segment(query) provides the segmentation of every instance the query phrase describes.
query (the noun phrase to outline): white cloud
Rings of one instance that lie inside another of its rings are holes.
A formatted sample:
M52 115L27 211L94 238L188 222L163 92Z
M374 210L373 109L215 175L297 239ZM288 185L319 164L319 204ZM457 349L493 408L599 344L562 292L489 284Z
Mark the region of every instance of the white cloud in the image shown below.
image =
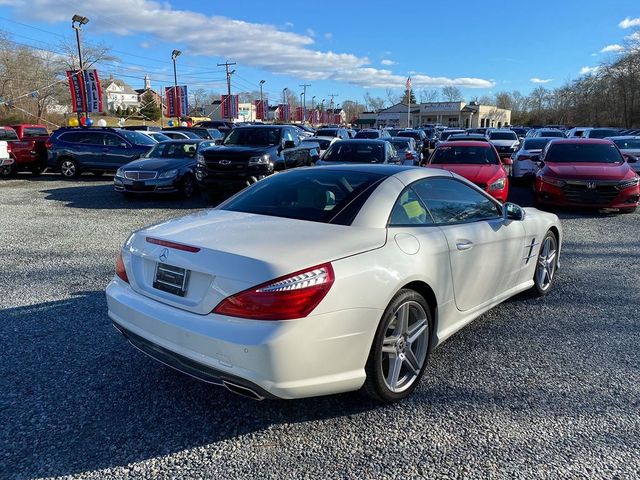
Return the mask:
M285 22L284 25L286 28L293 28L294 26L295 25L291 22Z
M327 40L331 40L333 38L333 34L331 32L327 32L324 34L324 38Z
M599 51L602 53L619 53L624 51L625 49L624 47L618 44L612 44L606 46Z
M636 18L633 18L627 17L619 23L619 27L623 29L627 29L632 27L636 27L640 26L640 17Z
M580 69L580 74L583 75L590 75L597 72L599 69L599 67L597 66L593 67L585 66Z
M345 82L355 85L383 88L402 88L406 80L405 75L395 74L389 70L372 68L368 58L349 53L314 50L314 39L310 32L306 35L283 30L274 25L248 22L221 16L210 16L191 10L174 9L169 3L150 0L120 0L116 2L91 2L91 29L97 33L112 34L123 36L145 35L149 42L159 41L172 42L187 54L229 59L239 64L263 69L275 74L289 75L304 80L331 80ZM86 1L69 0L62 3L58 0L0 0L14 7L16 16L23 21L68 22L69 10L86 8ZM490 88L496 83L485 79L470 77L453 78L419 75L413 78L414 86L441 86L450 85L473 88Z
M638 31L626 36L625 35L625 40L626 40L632 43L640 43L640 31Z
M140 47L146 49L151 48L151 43L146 41L144 41L140 43Z
M396 64L396 62L392 60L388 59L382 59L380 63L385 66L391 66Z
M311 37L316 37L317 33L311 28L307 28L306 31L307 35L309 35Z
M544 79L536 77L532 77L531 79L530 77L530 81L535 84L544 84L549 83L553 81L553 79Z

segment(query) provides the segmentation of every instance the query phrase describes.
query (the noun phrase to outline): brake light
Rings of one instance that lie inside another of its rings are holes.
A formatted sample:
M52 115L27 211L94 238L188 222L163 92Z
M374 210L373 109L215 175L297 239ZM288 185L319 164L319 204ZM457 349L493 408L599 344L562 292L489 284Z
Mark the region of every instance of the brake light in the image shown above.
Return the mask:
M116 267L115 272L118 277L124 281L128 283L129 283L129 281L123 261L121 252L119 251L116 258Z
M213 313L235 317L258 320L288 320L306 317L313 311L326 295L334 282L334 273L330 262L281 277L251 288L225 299L213 309Z
M7 142L7 150L8 152L12 152L12 144L11 142Z
M51 140L46 140L48 141L45 141L45 146L47 149L51 149L53 146L53 142L49 141Z
M153 244L167 247L192 253L196 253L200 251L200 248L174 242L159 239L151 237L146 237L146 242Z
M516 158L520 161L531 160L531 158L530 156L522 155L517 157Z
M413 154L411 152L407 151L406 154L406 159L409 160L413 160L414 158Z

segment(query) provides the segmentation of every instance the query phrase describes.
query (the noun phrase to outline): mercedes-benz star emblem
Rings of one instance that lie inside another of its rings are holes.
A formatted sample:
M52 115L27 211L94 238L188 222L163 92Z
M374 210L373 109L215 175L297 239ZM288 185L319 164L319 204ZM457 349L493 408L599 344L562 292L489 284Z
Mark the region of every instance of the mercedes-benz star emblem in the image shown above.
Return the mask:
M228 160L221 160L220 159L219 164L224 165L228 165L232 162Z
M587 188L590 189L595 189L596 187L596 183L594 182L588 182L587 184Z
M161 252L159 256L159 260L164 263L167 259L169 254L169 252L168 248L164 248Z

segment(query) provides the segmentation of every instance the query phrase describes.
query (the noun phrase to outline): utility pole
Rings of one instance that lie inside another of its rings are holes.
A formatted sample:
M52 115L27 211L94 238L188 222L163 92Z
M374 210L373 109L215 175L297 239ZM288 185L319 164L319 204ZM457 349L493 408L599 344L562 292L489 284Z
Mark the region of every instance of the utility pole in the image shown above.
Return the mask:
M177 77L176 58L183 53L179 50L174 49L172 52L171 57L173 63L174 83L173 98L174 102L173 109L176 114L178 110L178 106L181 104L178 96L177 83ZM178 126L180 123L180 119L178 115ZM188 114L188 111L183 113Z
M316 117L314 104L316 96L312 96L311 103L311 107L312 120L311 122L313 126L315 123L315 119Z
M302 96L303 98L302 102L303 104L303 124L306 118L306 88L312 86L309 84L301 84L303 85L298 85L303 88Z
M236 62L232 62L227 62L216 65L225 67L227 86L227 110L229 114L227 119L231 120L230 100L231 94L231 75L236 72L234 70L230 72L229 69L230 66L236 65Z
M263 100L263 84L267 81L263 80L260 80L259 84L260 88L260 103L262 110L262 117L261 119L263 122L267 119L264 117L268 117L265 106Z

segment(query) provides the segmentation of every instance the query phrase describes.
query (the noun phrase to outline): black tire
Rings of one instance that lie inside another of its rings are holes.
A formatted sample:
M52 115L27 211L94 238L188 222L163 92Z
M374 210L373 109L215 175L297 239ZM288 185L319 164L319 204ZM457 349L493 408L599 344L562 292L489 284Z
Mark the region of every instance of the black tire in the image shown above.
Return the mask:
M0 176L6 178L12 178L16 176L17 176L18 170L16 162L14 162L14 163L8 166L0 167Z
M197 186L196 182L191 174L185 174L181 182L179 194L182 199L189 199L193 197L196 192Z
M76 161L71 158L67 157L60 160L59 165L61 176L65 179L72 179L77 178L80 174L80 170L78 165Z
M638 207L632 207L634 208L629 208L619 209L620 213L625 214L631 214L635 212L637 208Z
M535 297L542 297L548 294L552 288L555 281L557 268L558 254L558 240L552 231L548 231L540 243L540 247L536 262L536 265L533 278L534 285L531 289L531 294ZM552 262L549 264L549 254L545 252L545 248L546 242L550 242L554 254ZM546 262L547 270L546 276L539 272L543 267L543 261Z
M430 355L433 323L429 306L425 299L414 290L402 289L393 298L386 309L378 326L365 368L366 379L362 389L370 398L386 403L391 403L401 401L412 393L420 382ZM407 325L415 328L415 332L422 330L418 339L409 343L411 329L408 329L406 336L400 333L401 329L398 315L400 307L409 309ZM389 376L394 377L391 373L392 361L399 362L398 377L405 371L405 376L396 380L400 388L395 392L388 384ZM409 325L412 310L420 320L415 319L413 324ZM383 346L386 340L387 349L392 349L394 353L383 352ZM412 362L409 358L409 351L412 356L414 367L408 367ZM385 361L388 363L385 373ZM418 351L414 353L414 345ZM392 335L388 337L389 329Z
M41 174L44 169L45 168L41 165L39 164L35 164L31 166L29 170L33 176L37 176Z

